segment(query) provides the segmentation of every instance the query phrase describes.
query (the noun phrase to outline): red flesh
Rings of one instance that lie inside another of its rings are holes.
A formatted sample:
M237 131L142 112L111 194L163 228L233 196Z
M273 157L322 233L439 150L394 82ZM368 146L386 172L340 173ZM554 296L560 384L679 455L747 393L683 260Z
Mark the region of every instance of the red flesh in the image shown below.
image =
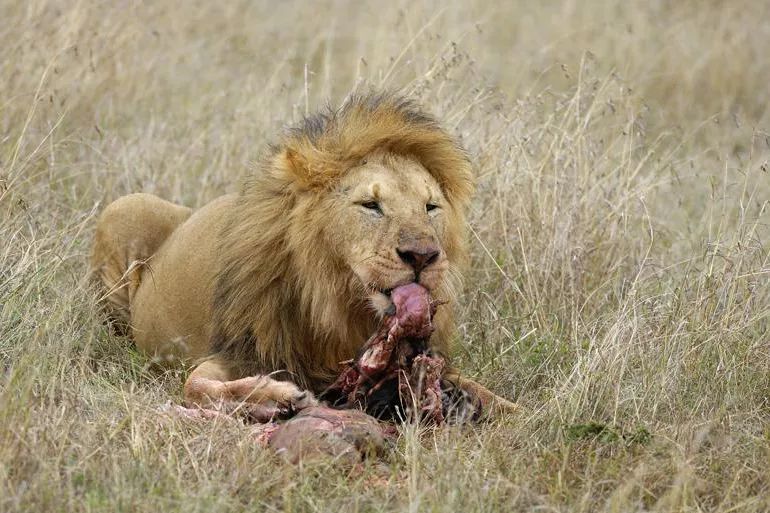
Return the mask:
M425 349L433 331L432 318L439 303L432 301L427 289L415 283L394 288L391 295L395 310L393 314L385 316L378 331L365 343L359 357L354 361L347 364L337 381L327 390L345 397L344 406L367 409L368 400L374 392L396 380L401 403L414 412L419 412L419 417L432 419L435 423L442 423L444 419L442 409L440 378L444 368L444 358L428 354Z

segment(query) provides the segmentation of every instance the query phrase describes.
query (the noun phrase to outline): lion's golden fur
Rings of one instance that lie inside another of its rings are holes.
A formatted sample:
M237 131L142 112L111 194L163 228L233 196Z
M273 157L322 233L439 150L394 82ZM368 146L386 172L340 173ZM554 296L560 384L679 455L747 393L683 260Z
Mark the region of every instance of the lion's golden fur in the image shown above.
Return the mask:
M245 364L245 373L286 368L300 384L314 388L331 378L338 362L351 356L373 330L373 317L366 304L352 301L351 289L357 286L344 262L331 261L324 232L333 221L322 203L344 173L370 154L381 151L408 156L420 162L438 182L448 202L449 229L444 249L450 262L460 266L466 259L464 214L474 186L469 161L457 142L411 102L389 94L351 97L340 110L321 113L289 131L264 160L260 171L249 180L238 200L235 216L222 234L222 264L213 302L213 349L230 361ZM443 349L453 325L451 305L441 309L443 317L434 340ZM444 291L445 297L454 298L452 291Z

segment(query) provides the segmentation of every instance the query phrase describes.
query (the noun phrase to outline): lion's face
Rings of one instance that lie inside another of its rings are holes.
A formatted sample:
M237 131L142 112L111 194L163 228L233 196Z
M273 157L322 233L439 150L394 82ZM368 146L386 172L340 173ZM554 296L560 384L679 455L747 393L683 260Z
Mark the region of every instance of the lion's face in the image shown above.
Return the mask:
M343 177L334 194L337 216L336 223L340 255L362 286L362 290L376 309L382 311L390 305L389 292L396 286L416 281L430 290L436 290L444 283L449 266L446 250L445 237L449 220L445 209L449 207L438 183L423 166L414 160L389 154L371 156Z

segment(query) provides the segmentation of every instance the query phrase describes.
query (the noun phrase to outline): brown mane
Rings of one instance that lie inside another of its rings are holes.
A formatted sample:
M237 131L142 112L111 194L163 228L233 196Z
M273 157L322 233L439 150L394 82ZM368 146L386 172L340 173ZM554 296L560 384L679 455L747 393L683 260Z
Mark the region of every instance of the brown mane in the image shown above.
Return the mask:
M229 223L220 240L221 267L217 273L212 315L212 351L237 366L246 375L284 368L298 385L316 390L332 380L339 361L351 357L373 329L375 320L362 298L360 287L346 262L337 260L328 246L329 233L335 230L334 214L323 203L341 176L371 153L384 151L417 159L439 183L448 202L449 234L444 249L453 268L466 260L464 236L465 212L474 187L469 160L457 142L411 101L392 94L352 95L339 110L328 109L288 130L277 144L273 145L255 173L246 181ZM453 325L449 306L434 338L444 345ZM452 300L455 294L450 283L442 294Z

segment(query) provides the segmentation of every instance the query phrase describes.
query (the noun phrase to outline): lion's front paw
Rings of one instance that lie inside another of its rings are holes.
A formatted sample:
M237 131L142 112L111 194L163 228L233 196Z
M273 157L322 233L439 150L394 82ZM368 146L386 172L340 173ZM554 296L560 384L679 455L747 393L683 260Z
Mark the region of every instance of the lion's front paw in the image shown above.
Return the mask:
M268 376L263 375L247 377L229 381L222 381L202 376L200 371L196 377L195 371L185 383L185 397L187 405L195 405L201 407L210 407L222 404L241 404L240 410L256 410L255 417L260 418L288 414L319 404L312 392L300 389L293 383L286 381L278 381Z
M259 389L258 395L262 396L263 400L271 401L291 411L298 411L310 407L318 405L318 402L311 391L301 389L294 383L287 381L277 381L264 376L260 376L255 378L259 384L255 387Z
M299 411L311 407L319 406L319 403L312 392L305 390L304 391L297 389L294 393L290 394L284 401L280 401L281 404L286 404L288 408L294 411Z

